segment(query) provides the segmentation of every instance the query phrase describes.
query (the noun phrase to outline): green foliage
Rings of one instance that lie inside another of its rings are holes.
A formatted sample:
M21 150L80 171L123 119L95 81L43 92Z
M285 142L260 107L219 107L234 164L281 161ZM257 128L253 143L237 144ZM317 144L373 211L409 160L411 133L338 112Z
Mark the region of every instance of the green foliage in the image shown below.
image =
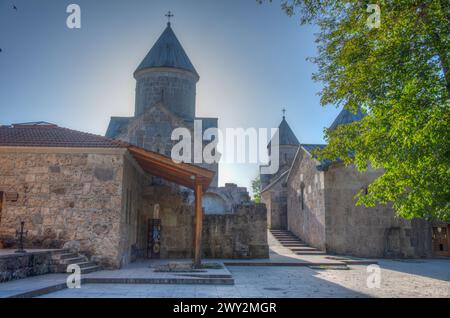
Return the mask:
M421 1L406 0L390 1L327 1L289 0L281 2L283 8L289 16L299 14L301 23L316 23L321 30L317 37L318 55L311 59L318 67L318 72L312 78L325 84L321 93L321 105L333 104L354 111L361 107L368 115L359 122L342 126L333 131L325 131L328 146L318 155L322 158L335 159L340 158L346 164L355 164L360 171L370 168L381 168L385 172L370 185L368 193L358 193L358 204L370 206L380 203L392 203L398 215L407 218L419 217L429 219L450 220L450 143L450 68L449 61L450 47L450 4L449 0ZM381 10L380 28L369 28L366 22L371 14L367 9L369 3L377 3Z
M256 178L252 180L251 184L253 193L253 201L256 203L260 203L261 201L261 181L259 176L256 177Z

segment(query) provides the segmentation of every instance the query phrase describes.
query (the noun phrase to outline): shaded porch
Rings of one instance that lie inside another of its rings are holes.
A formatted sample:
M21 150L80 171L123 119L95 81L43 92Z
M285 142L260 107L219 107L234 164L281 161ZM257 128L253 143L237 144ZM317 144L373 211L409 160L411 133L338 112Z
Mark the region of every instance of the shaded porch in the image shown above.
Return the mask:
M203 194L208 188L214 176L214 172L191 164L181 163L175 163L171 158L133 146L129 146L128 150L139 165L145 172L149 174L188 188L194 191L194 213L195 217L194 226L194 240L193 244L194 256L194 267L198 269L201 265L201 247L203 219L202 198Z

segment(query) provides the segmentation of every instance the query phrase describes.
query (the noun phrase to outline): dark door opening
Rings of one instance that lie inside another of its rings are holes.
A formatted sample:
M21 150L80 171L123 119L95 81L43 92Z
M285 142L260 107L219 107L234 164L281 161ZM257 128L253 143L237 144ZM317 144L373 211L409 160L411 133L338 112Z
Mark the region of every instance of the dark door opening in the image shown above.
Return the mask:
M449 228L450 226L437 226L433 227L432 239L433 251L435 255L444 256L450 256L450 252L449 245L450 247Z
M152 219L148 220L148 240L147 247L148 245L147 256L149 258L158 259L160 258L161 246L161 220L159 219Z
M0 192L0 224L1 226L2 212L4 194L3 192Z

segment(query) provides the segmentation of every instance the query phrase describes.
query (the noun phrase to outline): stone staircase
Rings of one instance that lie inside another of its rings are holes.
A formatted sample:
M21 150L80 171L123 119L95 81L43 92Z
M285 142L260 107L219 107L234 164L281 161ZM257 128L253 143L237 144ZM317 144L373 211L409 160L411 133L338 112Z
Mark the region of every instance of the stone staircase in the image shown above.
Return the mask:
M79 266L81 270L81 274L85 274L101 270L101 267L92 262L89 261L86 256L80 254L75 252L73 252L69 249L59 249L61 250L53 251L52 256L53 262L57 272L62 272L66 273L67 269L67 266L71 264L75 264Z
M275 239L277 239L282 246L287 248L297 255L325 255L326 253L315 248L309 246L301 240L296 236L290 232L285 230L270 230Z

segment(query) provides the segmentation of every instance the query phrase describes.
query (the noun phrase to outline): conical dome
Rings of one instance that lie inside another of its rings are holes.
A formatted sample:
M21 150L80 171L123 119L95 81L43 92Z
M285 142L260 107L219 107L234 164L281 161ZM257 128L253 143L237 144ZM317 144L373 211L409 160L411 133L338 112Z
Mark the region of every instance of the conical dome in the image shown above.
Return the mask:
M167 67L176 68L186 70L191 72L198 76L198 74L195 69L183 48L172 29L170 23L168 23L166 28L154 45L135 71L135 73L148 68Z
M296 145L294 146L300 145L300 143L292 130L286 120L284 116L278 128L279 140L279 145ZM271 143L272 142L269 142L268 147L270 147Z
M361 120L365 115L359 108L356 114L351 111L344 108L339 114L328 129L332 130L336 129L339 125L352 123L353 122Z

